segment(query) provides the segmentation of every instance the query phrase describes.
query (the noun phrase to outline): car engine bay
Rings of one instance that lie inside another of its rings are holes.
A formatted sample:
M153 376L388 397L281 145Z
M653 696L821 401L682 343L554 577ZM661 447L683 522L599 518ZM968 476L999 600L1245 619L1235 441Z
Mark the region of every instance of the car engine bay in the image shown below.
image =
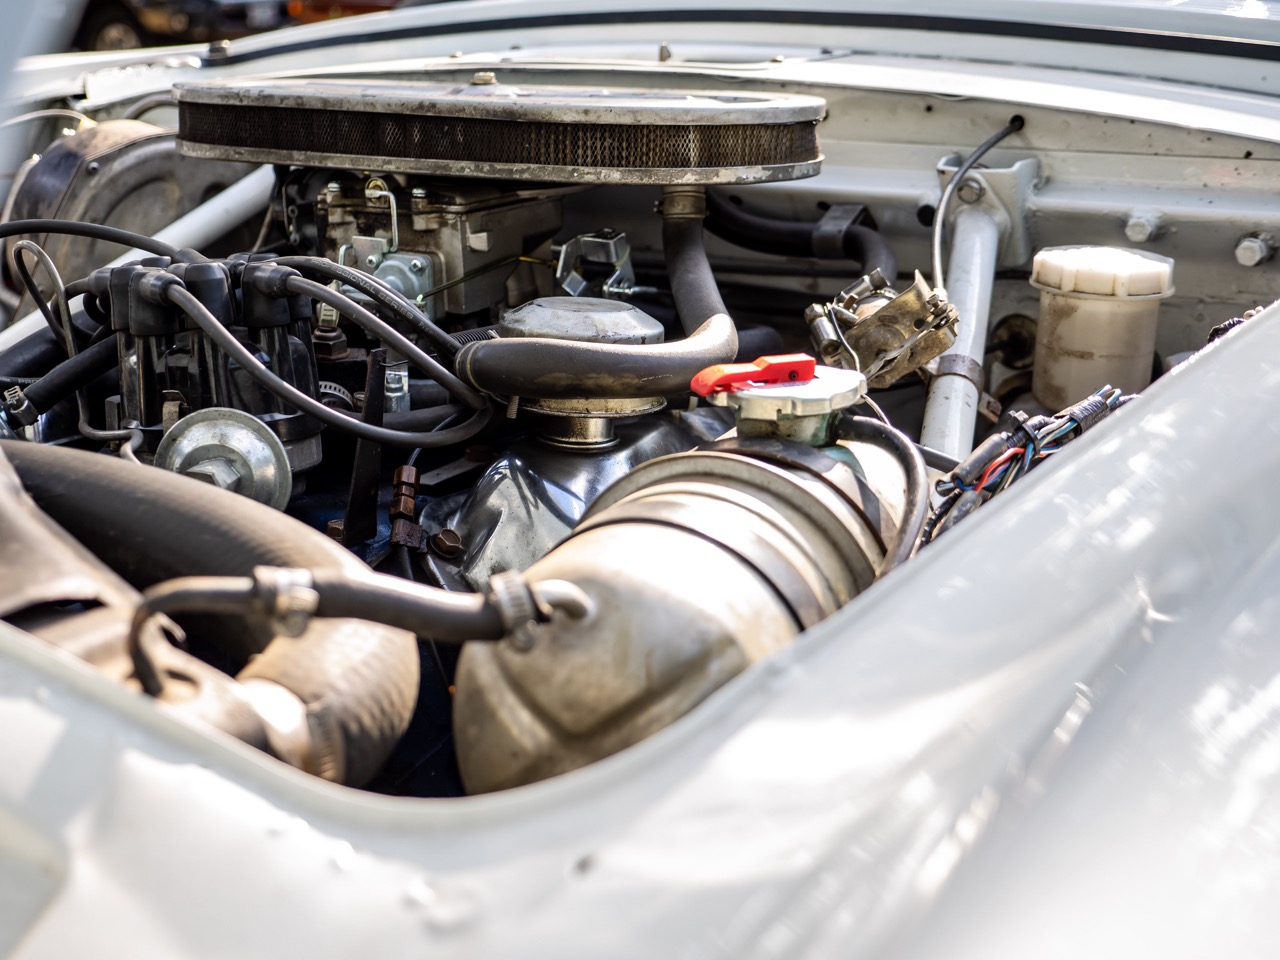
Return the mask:
M1276 297L1270 269L1280 210L1265 181L1275 144L1103 111L800 82L509 64L190 81L159 97L118 102L80 120L36 115L17 128L31 157L16 173L2 222L11 323L0 335L1 620L75 656L198 728L219 730L323 779L397 796L452 797L504 790L567 773L617 753L668 726L1005 494L1033 509L1032 471L1074 454L1071 443ZM264 203L229 217L223 200L249 183ZM200 244L160 228L199 223Z

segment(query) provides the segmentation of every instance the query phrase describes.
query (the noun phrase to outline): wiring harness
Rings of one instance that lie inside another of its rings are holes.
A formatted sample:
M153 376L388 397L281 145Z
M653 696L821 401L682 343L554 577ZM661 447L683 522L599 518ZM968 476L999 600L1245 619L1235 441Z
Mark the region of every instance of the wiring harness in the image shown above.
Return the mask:
M942 499L925 524L921 540L922 544L928 543L963 519L996 494L1005 490L1039 464L1135 397L1107 384L1090 396L1053 416L1033 416L1017 413L1013 415L1019 421L1017 428L991 435L935 486Z

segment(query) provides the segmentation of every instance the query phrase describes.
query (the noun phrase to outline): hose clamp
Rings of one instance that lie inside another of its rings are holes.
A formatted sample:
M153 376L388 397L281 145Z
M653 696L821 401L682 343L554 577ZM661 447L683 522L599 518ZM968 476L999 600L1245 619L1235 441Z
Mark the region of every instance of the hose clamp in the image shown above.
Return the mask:
M984 387L984 374L982 365L972 358L962 354L946 354L938 359L935 377L951 376L958 376L970 382L981 392Z
M315 589L310 571L298 568L259 566L252 571L257 593L256 600L262 613L268 617L275 632L288 636L296 637L303 633L319 606L319 594Z
M503 626L508 643L514 648L522 652L531 649L535 642L534 630L539 618L537 599L521 574L515 571L505 571L493 575L489 578L487 599L497 612Z
M707 212L705 187L699 185L664 186L663 196L658 205L658 211L664 220L685 219L705 219Z
M3 409L9 419L23 427L33 425L39 418L39 412L30 402L20 386L14 385L3 392Z

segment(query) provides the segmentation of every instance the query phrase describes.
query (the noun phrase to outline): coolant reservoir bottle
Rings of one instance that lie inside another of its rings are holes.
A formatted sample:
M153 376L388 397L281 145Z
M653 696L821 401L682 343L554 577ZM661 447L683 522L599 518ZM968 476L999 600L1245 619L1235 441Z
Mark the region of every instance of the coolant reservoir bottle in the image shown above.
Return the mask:
M1053 411L1062 409L1108 384L1134 394L1150 383L1155 348L1159 302L1172 294L1173 259L1148 253L1102 246L1046 247L1034 257L1031 283L1041 291L1040 314L1037 328L1032 389L1035 399Z

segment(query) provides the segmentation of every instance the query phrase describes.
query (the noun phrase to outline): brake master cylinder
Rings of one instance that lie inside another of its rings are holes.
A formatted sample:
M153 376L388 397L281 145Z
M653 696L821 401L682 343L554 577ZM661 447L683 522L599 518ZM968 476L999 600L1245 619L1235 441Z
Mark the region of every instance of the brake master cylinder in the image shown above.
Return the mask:
M865 381L857 372L815 365L811 357L796 355L708 369L693 380L693 390L737 410L739 437L647 462L604 491L566 540L527 570L527 581L569 580L590 598L590 612L578 620L554 612L498 644L470 644L462 651L457 676L454 714L459 764L468 791L486 792L540 780L590 763L639 741L677 719L749 665L789 645L799 633L831 615L871 583L896 530L895 522L845 447L831 447L835 418L864 395Z
M1048 247L1035 254L1031 283L1041 291L1040 315L1037 327L1032 391L1037 401L1051 410L1060 410L1108 384L1128 394L1138 393L1151 382L1160 301L1172 295L1172 260L1155 254L1109 247Z

